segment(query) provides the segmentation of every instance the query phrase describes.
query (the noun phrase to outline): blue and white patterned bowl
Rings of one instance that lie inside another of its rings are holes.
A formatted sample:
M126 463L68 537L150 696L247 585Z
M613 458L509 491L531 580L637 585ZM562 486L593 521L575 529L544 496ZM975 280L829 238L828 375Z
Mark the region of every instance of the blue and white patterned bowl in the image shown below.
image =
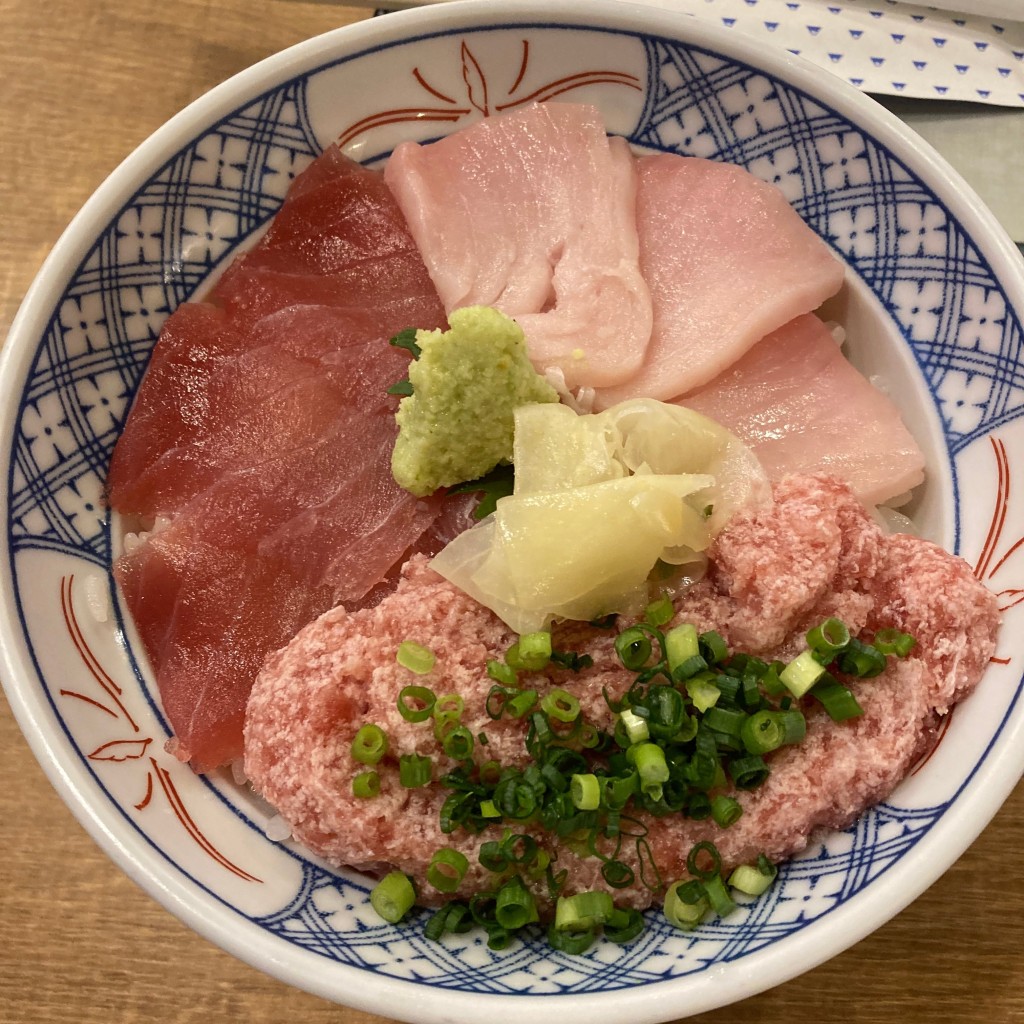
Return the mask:
M879 925L941 875L986 824L1024 770L1023 634L1024 517L1008 505L1012 466L1024 457L1023 264L991 216L941 160L884 110L821 70L696 21L647 8L550 0L543 3L464 3L386 16L311 40L249 70L202 98L149 139L101 187L58 244L27 297L3 352L6 542L1 582L3 671L13 709L55 786L95 838L130 875L195 929L257 967L327 998L407 1020L531 1022L552 1011L568 1022L660 1021L713 1008L772 986L844 949ZM102 502L107 461L164 318L273 215L293 178L324 145L338 138L358 160L378 162L403 138L427 139L534 99L559 97L598 104L610 128L640 147L735 161L776 184L849 266L848 286L834 313L847 323L852 359L888 382L928 455L929 477L914 511L925 532L967 558L1006 608L1002 645L978 693L956 711L936 752L885 802L844 833L817 836L805 855L787 865L769 896L686 937L652 916L644 937L626 948L600 944L582 957L553 953L538 939L495 953L475 934L432 944L413 926L387 926L369 909L366 878L329 869L295 845L274 843L263 834L271 812L227 775L198 778L163 751L168 729L111 579L112 525Z

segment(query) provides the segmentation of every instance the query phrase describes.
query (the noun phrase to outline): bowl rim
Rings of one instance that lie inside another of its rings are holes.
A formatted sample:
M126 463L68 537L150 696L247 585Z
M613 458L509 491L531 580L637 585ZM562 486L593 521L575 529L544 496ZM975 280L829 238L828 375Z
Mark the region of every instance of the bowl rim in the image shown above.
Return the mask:
M1014 308L1024 311L1024 263L1009 237L971 188L933 149L890 112L836 76L785 50L772 51L727 29L674 12L615 0L506 0L498 17L488 0L455 0L354 23L302 41L237 73L189 104L136 147L94 192L57 241L31 285L15 317L0 357L0 379L23 379L58 298L94 243L93 224L108 222L133 193L190 140L272 86L400 40L498 24L534 24L665 36L747 63L825 103L855 123L869 123L872 136L909 170L929 183L987 261ZM49 720L45 703L33 699L34 668L21 643L21 609L13 587L12 552L5 545L0 600L4 612L0 632L0 665L8 701L33 753L66 805L107 855L151 896L201 935L256 968L321 997L367 1011L435 1024L498 1010L513 1024L530 1022L552 1007L551 995L500 995L436 989L377 974L372 998L364 992L365 971L340 963L325 971L323 958L311 951L282 947L279 938L238 924L236 912L212 895L201 893L142 834L125 831L115 808L96 796L101 790L80 764L66 758L64 735ZM574 1016L599 1024L621 1020L627 999L629 1018L639 1023L706 1011L754 995L794 977L848 948L896 914L934 882L977 837L1024 774L1024 714L1008 714L971 780L970 808L955 835L942 835L945 855L921 866L907 879L907 869L890 871L856 901L833 910L825 937L813 926L788 937L785 964L773 946L746 955L723 1002L720 968L614 993L571 994ZM11 437L17 409L8 401L0 419L0 435ZM687 1007L672 1005L679 989L686 988ZM11 491L6 474L0 486L5 508Z

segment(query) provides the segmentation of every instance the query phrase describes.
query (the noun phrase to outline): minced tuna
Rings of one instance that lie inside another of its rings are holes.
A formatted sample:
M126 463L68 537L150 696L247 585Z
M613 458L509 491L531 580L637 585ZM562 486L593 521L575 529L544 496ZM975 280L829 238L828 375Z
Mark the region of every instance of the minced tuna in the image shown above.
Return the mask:
M914 635L917 646L873 679L850 682L865 714L834 723L814 699L800 702L808 721L805 740L768 756L771 773L756 790L735 793L744 813L728 828L676 814L657 818L637 811L657 871L666 883L686 875L686 857L696 842L712 840L727 867L765 855L776 861L803 849L816 827L842 828L891 792L933 742L943 714L976 686L994 650L999 617L996 602L962 560L921 539L883 533L847 486L827 477L791 477L776 485L774 505L755 515L738 515L712 545L707 576L675 600L675 623L692 622L699 630L716 629L733 650L786 661L805 647L804 632L832 615L842 620L856 637L891 627ZM500 620L432 571L425 556L414 556L406 565L398 589L375 607L351 613L339 608L326 613L265 662L249 700L245 731L245 770L253 786L280 812L299 841L328 861L377 873L396 867L415 880L421 903L445 899L425 881L435 850L447 845L464 852L470 864L456 897L495 887L495 876L477 861L480 843L500 837L507 824L472 834L460 828L445 835L438 816L448 791L438 782L409 790L398 783L397 756L414 752L434 758L434 780L456 765L441 752L429 725L407 722L396 709L396 695L406 685L419 684L464 698L463 724L488 740L475 746L474 759L521 767L528 763L523 721L490 718L484 707L493 682L484 668L516 639ZM614 631L568 622L554 628L554 648L591 655L594 664L580 673L553 666L524 678L541 693L558 686L577 695L585 718L608 731L615 722L604 693L617 699L635 679L614 654ZM623 842L617 857L637 872L629 887L611 891L601 875L602 862L578 843L558 841L533 824L519 824L512 831L531 832L566 873L562 893L609 888L619 906L646 907L662 895L642 882L636 842ZM366 768L351 757L352 738L364 723L377 723L389 736L389 753L378 766L381 794L368 800L352 795L352 778ZM396 662L396 648L408 639L432 649L437 662L427 675L417 677ZM543 903L549 896L545 880L534 881L535 894Z

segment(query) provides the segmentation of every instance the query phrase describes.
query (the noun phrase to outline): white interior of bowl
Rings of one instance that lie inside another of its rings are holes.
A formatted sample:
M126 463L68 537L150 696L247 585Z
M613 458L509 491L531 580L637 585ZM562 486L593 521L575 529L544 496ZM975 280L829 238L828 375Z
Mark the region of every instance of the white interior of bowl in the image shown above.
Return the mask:
M595 952L585 970L527 944L501 966L476 940L465 939L452 962L424 959L420 947L384 928L375 945L363 879L343 873L344 886L332 887L329 871L299 851L261 838L270 810L225 774L200 780L159 754L165 735L153 689L139 690L130 623L91 619L83 595L89 574L109 583L105 563L48 545L20 548L9 540L3 587L5 680L13 708L38 758L66 802L108 853L162 903L220 946L299 987L376 1013L422 1021L473 1021L493 1012L510 1021L532 1021L554 1006L571 1021L663 1020L713 1008L781 982L848 946L887 919L937 878L989 820L1024 768L1018 643L1003 638L1008 665L994 665L976 696L958 711L936 755L891 798L892 811L871 817L870 829L825 838L790 870L791 893L822 887L818 919L779 938L760 909L744 912L742 931L709 929L695 942L653 930L648 940L625 953L607 946ZM22 391L67 285L92 249L98 232L180 149L262 93L318 69L307 90L312 132L323 143L380 106L381 84L389 75L366 76L364 52L405 71L404 38L417 67L432 68L430 84L442 92L460 87L465 65L453 57L453 40L465 32L480 68L505 67L509 40L534 32L533 68L603 67L639 76L646 50L629 33L676 39L764 71L864 130L912 179L926 182L998 284L1019 338L1024 282L1018 256L977 199L933 153L872 102L788 54L770 54L689 18L620 4L503 4L501 30L474 32L495 20L494 6L470 2L377 19L311 41L268 60L207 95L160 130L113 174L66 232L27 297L4 351L2 371L14 396ZM980 562L989 544L1002 480L995 440L1012 450L1024 440L1009 416L950 455L949 432L925 386L913 326L900 325L856 273L832 311L848 327L850 356L862 370L886 380L926 453L930 479L915 499L912 513L924 533ZM852 845L888 835L888 829L909 835L899 859L875 861L876 876L849 900L824 891L839 875L822 866ZM349 946L367 942L376 966L354 966L322 944L289 942L287 907L303 891L328 934L336 921ZM566 98L600 102L611 130L629 134L644 111L643 97L620 83L587 85ZM401 137L437 135L438 122L386 124L353 137L348 150L361 159L380 159ZM114 709L116 726L66 712L69 689L84 692L86 683ZM431 971L472 968L461 985L406 980L396 962L416 958ZM51 645L37 642L41 622L61 611L76 627ZM12 400L3 410L3 436L14 444L25 408ZM553 22L610 31L585 33L564 47L564 27L547 33L535 26ZM13 463L5 492L8 508L18 493L18 469ZM124 688L123 700L104 688L103 677ZM84 495L82 508L99 503L100 495ZM703 948L713 966L697 970ZM739 935L744 955L728 954ZM784 914L775 903L764 914Z

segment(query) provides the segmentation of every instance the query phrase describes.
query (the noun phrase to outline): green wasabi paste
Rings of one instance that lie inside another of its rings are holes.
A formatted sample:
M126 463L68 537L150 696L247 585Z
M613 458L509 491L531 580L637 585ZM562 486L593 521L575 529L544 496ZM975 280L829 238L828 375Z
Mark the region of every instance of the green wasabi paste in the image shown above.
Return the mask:
M416 331L416 341L421 353L408 367L413 393L402 399L396 416L399 431L392 457L392 472L399 485L418 496L427 496L439 488L477 479L511 458L513 447L513 412L524 404L558 402L557 391L530 365L522 329L511 319L489 307L475 306L453 311L449 317L450 330Z

